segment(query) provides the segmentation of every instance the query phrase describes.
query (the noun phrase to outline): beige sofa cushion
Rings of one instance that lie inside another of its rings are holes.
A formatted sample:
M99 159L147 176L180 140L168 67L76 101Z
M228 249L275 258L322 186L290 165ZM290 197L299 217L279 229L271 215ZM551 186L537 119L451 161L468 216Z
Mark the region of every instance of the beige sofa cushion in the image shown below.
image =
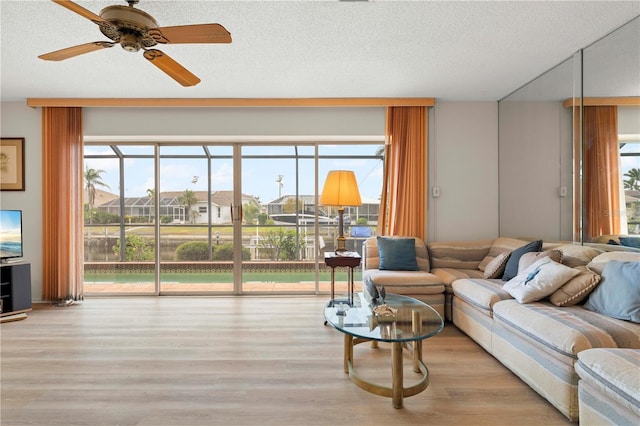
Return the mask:
M521 304L514 300L504 300L493 304L493 313L494 317L500 325L540 344L538 349L558 356L562 359L568 357L573 360L580 351L596 347L622 347L640 349L640 325L626 321L622 321L589 311L580 306L571 306L560 309L547 302L538 302L527 304Z
M507 291L503 289L503 282L498 279L459 279L452 283L452 288L455 295L483 313L488 316L492 317L492 308L494 304L502 300L512 299L512 297Z
M410 295L413 294L438 294L443 293L445 289L441 279L437 275L422 271L394 271L386 270L368 269L363 272L363 282L372 281L378 289L383 285L387 293Z
M527 244L527 241L522 240L513 238L499 237L493 241L489 250L485 257L481 261L477 268L484 271L488 263L492 261L498 255L505 252L509 253L514 250Z
M578 244L565 244L556 248L561 251L563 255L563 259L562 263L571 267L583 266L588 264L595 257L602 253L602 251L589 247Z
M429 244L429 251L432 268L472 269L477 270L480 263L487 254L492 244L492 240L479 240L477 241L434 242Z
M497 256L487 264L485 268L483 277L486 279L492 279L501 278L506 266L506 264L510 255L510 252L503 252Z
M640 363L640 350L613 348L593 348L578 353L578 361L576 365L576 371L580 378L591 386L602 395L606 395L618 404L634 413L637 417L632 422L640 418L640 375L637 370ZM627 423L621 421L616 418L620 424Z
M623 251L613 251L600 254L591 260L587 265L590 270L599 274L601 276L605 266L610 260L627 261L633 261L640 262L640 253L631 252Z
M484 274L482 271L475 269L465 269L443 268L435 268L430 271L439 277L441 281L445 284L446 291L451 294L451 284L455 281L459 279L472 278L484 278Z

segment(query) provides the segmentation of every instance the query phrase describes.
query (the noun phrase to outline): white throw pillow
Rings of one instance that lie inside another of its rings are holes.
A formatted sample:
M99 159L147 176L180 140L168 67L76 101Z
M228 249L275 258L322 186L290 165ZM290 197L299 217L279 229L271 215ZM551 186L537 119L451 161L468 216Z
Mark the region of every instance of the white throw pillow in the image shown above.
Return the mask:
M561 264L552 260L547 256L536 261L515 277L505 283L503 287L506 291L520 303L528 303L543 299L551 294L572 278L579 274L579 271Z

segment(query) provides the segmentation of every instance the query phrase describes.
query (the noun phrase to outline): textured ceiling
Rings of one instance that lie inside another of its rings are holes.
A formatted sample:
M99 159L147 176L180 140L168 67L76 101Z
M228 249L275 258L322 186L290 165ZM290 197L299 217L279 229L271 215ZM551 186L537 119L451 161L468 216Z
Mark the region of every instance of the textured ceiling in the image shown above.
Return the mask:
M151 97L174 98L297 98L320 97L433 97L446 100L498 100L548 69L640 14L640 2L594 1L506 1L484 2L434 1L397 2L393 1L346 2L332 1L185 1L141 0L137 7L154 16L160 26L206 23L221 23L232 34L232 44L206 45L164 45L159 48L202 79L196 87L184 88L146 61L140 52L130 54L117 46L59 62L41 61L37 55L71 46L106 39L92 22L50 1L0 0L0 69L2 101L22 100L28 97ZM105 7L113 4L126 5L125 1L76 1L82 6L97 14Z

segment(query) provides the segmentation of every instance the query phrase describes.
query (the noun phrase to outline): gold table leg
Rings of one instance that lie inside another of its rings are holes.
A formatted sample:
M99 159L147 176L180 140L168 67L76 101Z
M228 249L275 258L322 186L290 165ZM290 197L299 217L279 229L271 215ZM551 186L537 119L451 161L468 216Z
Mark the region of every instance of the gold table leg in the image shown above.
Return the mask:
M420 364L422 363L422 341L417 341L413 342L413 371L417 373L421 372Z
M403 404L403 370L402 343L398 342L393 342L392 345L392 403L395 408L402 408Z
M428 387L429 383L429 372L422 359L421 349L422 349L421 341L417 341L413 342L413 368L415 372L421 373L422 377L418 382L408 387L404 387L403 378L403 360L402 353L405 345L401 342L392 342L392 386L390 387L370 382L361 377L354 368L353 363L353 347L358 344L369 341L369 339L361 338L357 338L345 333L344 344L344 365L345 373L348 373L350 378L357 386L366 391L377 395L392 398L392 403L395 408L403 408L403 398L412 396L418 394Z
M351 366L353 365L353 336L345 333L344 338L344 371L348 374Z

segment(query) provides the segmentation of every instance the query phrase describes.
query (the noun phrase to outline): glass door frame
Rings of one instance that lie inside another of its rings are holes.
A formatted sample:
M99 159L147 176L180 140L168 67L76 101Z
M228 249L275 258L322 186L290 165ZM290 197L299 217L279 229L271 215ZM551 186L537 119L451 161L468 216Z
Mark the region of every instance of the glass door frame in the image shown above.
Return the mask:
M148 139L144 137L138 138L125 137L119 138L85 138L85 143L92 146L101 145L117 148L118 145L138 146L142 145L153 146L154 178L155 191L154 196L154 214L156 223L154 227L154 239L155 259L153 292L136 293L126 292L89 294L110 296L117 295L220 295L265 294L260 292L243 292L242 263L242 244L233 244L233 291L193 293L187 292L162 292L162 260L160 255L161 235L160 217L161 207L159 202L160 194L157 190L160 186L161 175L160 166L162 146L224 146L231 147L233 160L233 205L235 206L232 219L234 241L242 241L242 160L242 148L248 146L312 146L314 150L314 206L317 212L320 184L319 179L320 149L322 145L372 145L384 144L384 136L378 136L356 136L334 137L330 136L310 137L294 137L290 136L278 137L227 137L187 138L173 137ZM277 292L269 291L268 294L285 294L289 295L320 294L319 270L320 266L320 246L318 242L318 221L315 221L314 254L315 258L314 287L312 291L286 292ZM120 187L125 185L123 158L118 156L120 163ZM210 176L212 172L211 157L205 147L207 166ZM213 212L208 208L208 224L211 225ZM118 195L124 203L124 192L120 190ZM208 193L212 191L210 179L208 179ZM212 229L209 225L208 233L211 240ZM343 158L339 155L334 157L330 154L329 158ZM88 156L84 158L99 158L94 156Z
M241 150L246 147L291 147L295 149L296 165L295 169L296 181L296 199L299 198L299 163L300 157L297 151L297 147L302 146L313 147L314 175L314 210L317 216L319 205L319 177L318 173L319 159L319 146L330 142L316 141L302 141L297 140L286 142L281 141L254 143L237 143L234 147L234 164L234 204L239 207L239 211L242 212L242 163L245 158ZM321 259L319 241L317 237L319 233L319 224L317 219L314 223L314 233L315 237L313 241L314 247L314 285L313 290L292 292L288 291L246 291L243 285L242 266L242 246L234 244L234 294L239 295L315 295L320 294L319 272ZM234 221L234 241L241 241L242 235L242 213Z

